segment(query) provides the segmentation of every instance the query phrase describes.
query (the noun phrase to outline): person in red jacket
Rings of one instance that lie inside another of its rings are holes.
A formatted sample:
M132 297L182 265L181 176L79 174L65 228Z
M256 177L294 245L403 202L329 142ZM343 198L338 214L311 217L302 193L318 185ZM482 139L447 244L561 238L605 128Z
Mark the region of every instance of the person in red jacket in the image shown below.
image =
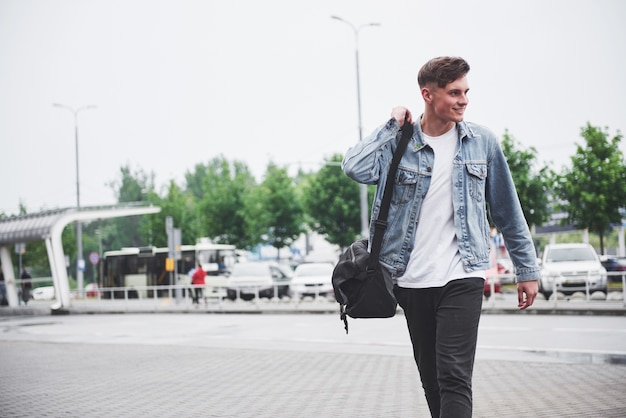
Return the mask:
M203 269L199 262L197 268L192 276L192 284L194 289L193 304L199 304L199 299L203 297L203 287L205 283L206 272Z

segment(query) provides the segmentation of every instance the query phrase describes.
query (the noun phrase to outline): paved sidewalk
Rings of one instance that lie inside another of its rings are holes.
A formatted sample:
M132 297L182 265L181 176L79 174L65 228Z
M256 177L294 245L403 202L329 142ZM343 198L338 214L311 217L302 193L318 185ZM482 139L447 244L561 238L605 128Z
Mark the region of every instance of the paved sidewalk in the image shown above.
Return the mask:
M379 349L369 346L367 352L357 352L347 343L339 348L346 352L324 348L324 342L314 340L298 341L290 335L276 342L272 337L289 333L288 324L298 322L298 315L280 315L279 328L257 330L244 346L240 343L238 327L251 328L264 319L258 316L233 316L231 328L215 315L97 315L54 317L49 315L0 318L0 417L238 417L245 418L342 417L429 417L414 362L406 346ZM626 417L624 386L626 382L626 364L569 364L562 362L506 361L479 357L476 361L474 380L474 417L497 418L516 417ZM175 332L170 331L172 324L180 324Z
M164 346L68 344L25 342L0 342L1 359L0 408L2 417L246 417L254 418L333 417L429 417L412 358L404 356L187 347ZM626 366L581 364L548 364L477 360L474 381L474 417L587 417L622 418L626 416L626 401L623 396L626 379Z

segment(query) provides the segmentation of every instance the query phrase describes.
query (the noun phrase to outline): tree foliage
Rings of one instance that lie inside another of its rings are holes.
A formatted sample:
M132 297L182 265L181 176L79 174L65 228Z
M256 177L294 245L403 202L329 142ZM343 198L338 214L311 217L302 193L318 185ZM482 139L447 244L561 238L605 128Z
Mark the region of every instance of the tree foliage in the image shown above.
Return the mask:
M219 157L212 160L205 166L196 166L196 171L193 177L186 178L195 178L194 183L198 182L198 176L203 175L201 183L202 197L198 205L199 228L200 236L208 236L215 242L235 245L240 248L246 248L255 243L251 238L246 226L246 212L244 206L245 197L256 184L255 180L245 163L235 161L231 165L224 157Z
M581 136L586 142L582 145L578 145L575 155L571 157L572 167L564 172L560 178L558 191L564 202L563 207L568 214L567 220L580 229L587 228L600 236L601 253L605 252L603 237L609 231L612 224L622 224L622 215L619 210L624 209L626 202L626 164L619 146L622 136L619 130L616 135L609 139L608 128L602 129L588 124L581 129Z
M306 185L303 192L303 206L309 218L308 224L311 229L325 236L330 243L338 245L343 248L351 244L360 233L360 220L359 185L347 177L339 166L342 159L342 155L336 154L331 157L330 162L321 168L310 180Z
M142 225L144 234L150 236L149 242L156 247L167 247L167 238L165 221L167 217L171 217L175 227L181 230L182 239L183 243L195 242L197 230L195 226L197 223L197 218L191 193L182 189L171 179L165 197L161 198L158 196L150 194L148 198L150 203L161 208L161 212L156 214L145 216L145 221Z
M120 167L120 178L109 183L110 187L114 190L119 203L133 204L134 203L153 203L158 200L154 184L154 173L147 173L140 169L136 170L133 174L130 165ZM115 231L111 244L115 248L119 248L133 246L145 246L153 244L154 231L150 227L151 218L134 216L130 217L114 219Z
M529 226L534 225L540 225L549 219L550 215L549 200L549 189L551 182L551 178L555 175L545 166L538 171L534 169L538 152L532 147L526 149L522 149L520 144L506 129L501 142L503 152L507 159L510 170L520 201L525 218Z
M303 211L295 189L294 182L289 176L285 168L280 168L273 163L269 162L263 182L248 193L245 201L246 217L246 225L250 235L254 241L266 243L276 248L280 253L280 249L290 245L298 238L303 231Z

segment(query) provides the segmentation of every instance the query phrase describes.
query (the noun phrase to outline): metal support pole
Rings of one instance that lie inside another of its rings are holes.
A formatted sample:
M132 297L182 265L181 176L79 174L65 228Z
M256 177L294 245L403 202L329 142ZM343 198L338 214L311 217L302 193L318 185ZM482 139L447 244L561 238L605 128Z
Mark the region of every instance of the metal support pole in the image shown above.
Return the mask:
M622 292L623 302L623 306L626 307L626 275L622 274Z
M102 286L104 282L102 277L103 269L102 267L103 263L102 258L103 254L102 247L102 230L98 229L95 231L98 236L98 242L99 246L98 247L99 251L98 253L99 257L98 266L98 278L97 283L99 283L99 286Z
M94 105L83 106L76 109L56 102L53 106L65 109L71 112L74 118L75 143L76 191L77 210L80 210L80 193L79 170L79 156L78 123L78 113L83 110L93 109L97 107ZM79 219L76 223L76 230L77 250L76 273L78 296L80 298L84 297L83 290L83 280L84 262L82 244L82 224Z
M351 27L355 36L355 55L356 67L357 99L358 121L358 129L359 141L362 141L362 122L361 103L360 80L359 51L359 39L358 41L359 32L362 28L370 26L379 26L379 23L369 23L356 27L350 22L338 16L331 16L332 19L335 19L345 23ZM360 184L360 207L361 229L361 237L365 238L369 237L369 208L367 192L367 186L364 184Z
M82 244L82 221L76 221L77 258L77 277L78 297L83 299L83 280L84 262ZM79 173L79 164L78 129L77 112L74 112L75 138L75 155L76 177L76 195L77 209L80 210L80 196Z

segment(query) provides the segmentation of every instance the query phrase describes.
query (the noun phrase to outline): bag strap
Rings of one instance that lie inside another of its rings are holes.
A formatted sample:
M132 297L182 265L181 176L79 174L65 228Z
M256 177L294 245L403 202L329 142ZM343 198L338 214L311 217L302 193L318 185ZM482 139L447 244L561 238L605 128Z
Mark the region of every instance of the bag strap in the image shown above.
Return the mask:
M387 226L387 219L393 191L393 186L395 181L395 177L399 163L407 147L408 143L414 132L414 126L406 121L401 129L402 134L393 156L386 182L378 217L374 222L374 231L372 239L371 254L368 263L368 270L375 270L379 261L379 256L382 244L383 236L385 230Z

